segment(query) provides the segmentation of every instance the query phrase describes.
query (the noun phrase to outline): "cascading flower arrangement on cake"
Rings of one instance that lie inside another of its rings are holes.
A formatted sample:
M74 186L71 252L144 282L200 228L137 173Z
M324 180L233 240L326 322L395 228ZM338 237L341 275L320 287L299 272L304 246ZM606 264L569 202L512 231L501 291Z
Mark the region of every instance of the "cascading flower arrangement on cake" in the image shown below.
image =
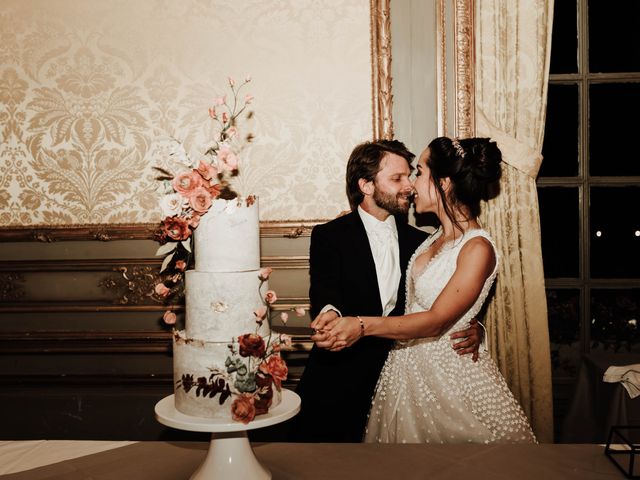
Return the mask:
M253 138L252 133L241 138L237 125L238 119L254 98L248 94L240 101L240 90L251 80L248 76L238 88L230 77L228 83L232 93L232 101L228 102L226 96L219 96L209 111L209 117L219 128L215 139L197 164L191 161L181 143L175 140L171 155L180 169L176 172L160 169L165 195L160 201L164 216L156 235L161 245L156 254L165 257L161 267L162 281L155 286L155 296L167 300L175 295L184 279L186 319L184 330L174 330L173 341L175 396L175 407L183 413L200 417L230 419L247 423L279 403L282 383L287 377L287 367L280 354L282 348L291 346L291 338L282 334L272 334L270 327L273 303L277 300L276 292L268 289L267 280L273 270L260 267L259 227L257 198L253 196L241 197L233 191L229 179L238 174L238 151ZM163 315L166 324L175 324L177 315L170 308ZM285 324L289 314L282 312L279 317ZM195 269L188 269L193 254ZM297 307L296 314L303 315L305 311Z
M217 133L198 162L192 160L179 140L172 138L170 156L177 170L172 172L159 167L153 167L162 174L156 178L162 182L163 195L160 202L163 219L155 234L155 238L161 245L156 254L164 257L160 272L164 273L163 282L156 284L155 295L163 300L180 294L185 272L189 265L192 255L192 234L199 224L201 218L211 207L215 199L236 199L238 195L231 186L230 179L239 174L239 152L253 140L253 134L249 133L242 137L239 132L237 125L239 117L247 110L254 97L248 93L240 99L241 89L252 80L248 75L242 84L237 87L233 77L228 77L228 84L233 98L228 103L226 95L217 96L207 111ZM168 309L164 316L165 323L175 322L176 316ZM246 115L250 119L253 115L253 111L248 111ZM249 196L246 201L253 201L253 197Z

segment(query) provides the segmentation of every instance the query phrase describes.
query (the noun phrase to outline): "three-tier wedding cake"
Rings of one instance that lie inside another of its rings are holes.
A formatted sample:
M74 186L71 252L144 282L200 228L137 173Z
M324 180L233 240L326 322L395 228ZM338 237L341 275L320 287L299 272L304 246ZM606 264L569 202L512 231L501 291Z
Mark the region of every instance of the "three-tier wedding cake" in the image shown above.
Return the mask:
M185 297L186 317L184 331L175 331L173 348L174 360L175 404L177 410L189 415L211 418L245 419L246 409L255 409L255 414L264 413L280 402L280 382L286 374L286 367L277 352L280 340L271 338L269 322L265 315L268 305L266 276L260 268L260 249L258 203L254 196L229 200L215 200L194 231L195 269L186 272Z

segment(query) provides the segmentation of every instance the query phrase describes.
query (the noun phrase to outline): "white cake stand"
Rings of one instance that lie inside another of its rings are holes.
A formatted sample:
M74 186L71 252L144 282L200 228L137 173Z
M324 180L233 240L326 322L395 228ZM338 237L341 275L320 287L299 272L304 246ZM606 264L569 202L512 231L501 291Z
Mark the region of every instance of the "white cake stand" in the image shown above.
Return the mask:
M271 479L271 473L259 463L255 456L248 439L247 431L274 425L285 421L291 418L299 412L301 400L297 394L283 388L281 402L266 414L259 416L248 424L221 419L211 419L187 415L175 410L174 395L167 396L158 402L155 407L155 412L157 420L164 425L182 430L212 433L209 449L205 460L189 479L194 480L229 479L246 480L253 479L266 480Z

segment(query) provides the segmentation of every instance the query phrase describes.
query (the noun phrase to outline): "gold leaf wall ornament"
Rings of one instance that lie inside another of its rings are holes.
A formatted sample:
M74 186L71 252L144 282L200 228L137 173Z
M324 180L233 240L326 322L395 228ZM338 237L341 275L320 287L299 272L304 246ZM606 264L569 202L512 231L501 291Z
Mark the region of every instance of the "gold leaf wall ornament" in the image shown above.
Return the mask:
M120 275L111 275L100 280L98 285L113 294L113 303L121 305L147 305L156 304L181 305L184 301L184 292L181 284L172 292L169 298L160 297L155 292L156 285L162 280L156 267L144 266L138 266L130 267L122 266L113 269Z
M20 300L25 297L25 292L23 286L25 282L24 276L18 273L6 273L0 272L0 301L7 302Z

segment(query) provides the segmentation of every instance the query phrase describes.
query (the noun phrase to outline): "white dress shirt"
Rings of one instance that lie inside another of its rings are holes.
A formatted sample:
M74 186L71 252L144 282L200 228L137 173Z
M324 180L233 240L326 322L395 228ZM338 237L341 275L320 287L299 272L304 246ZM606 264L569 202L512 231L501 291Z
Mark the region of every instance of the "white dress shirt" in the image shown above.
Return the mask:
M364 225L374 259L381 301L383 308L383 316L387 316L396 306L398 287L401 275L399 256L399 249L397 228L395 218L391 215L383 222L368 213L358 206L358 213Z

